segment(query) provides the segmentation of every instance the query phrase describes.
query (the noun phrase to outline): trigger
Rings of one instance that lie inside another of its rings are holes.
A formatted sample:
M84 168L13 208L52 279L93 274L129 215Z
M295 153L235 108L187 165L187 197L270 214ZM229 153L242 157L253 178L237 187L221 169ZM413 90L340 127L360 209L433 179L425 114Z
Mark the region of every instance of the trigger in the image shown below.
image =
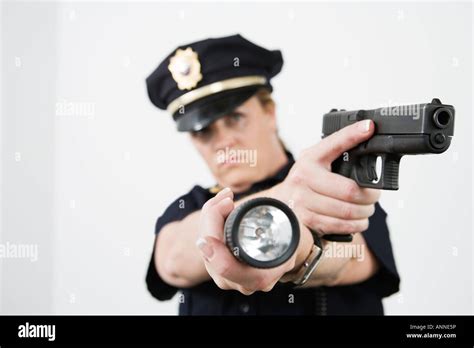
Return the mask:
M367 171L367 176L370 181L374 181L374 182L378 181L378 178L376 170L376 160L374 160L370 159L368 164Z

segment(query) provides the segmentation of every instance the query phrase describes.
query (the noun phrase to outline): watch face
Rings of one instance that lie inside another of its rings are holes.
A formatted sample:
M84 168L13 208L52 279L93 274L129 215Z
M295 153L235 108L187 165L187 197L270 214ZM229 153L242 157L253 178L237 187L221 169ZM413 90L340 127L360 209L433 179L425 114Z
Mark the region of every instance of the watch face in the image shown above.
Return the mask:
M263 268L270 268L278 266L288 260L295 253L299 240L299 226L296 217L290 208L280 201L269 198L256 198L242 204L233 211L226 221L225 231L227 243L234 255L242 261L254 267Z

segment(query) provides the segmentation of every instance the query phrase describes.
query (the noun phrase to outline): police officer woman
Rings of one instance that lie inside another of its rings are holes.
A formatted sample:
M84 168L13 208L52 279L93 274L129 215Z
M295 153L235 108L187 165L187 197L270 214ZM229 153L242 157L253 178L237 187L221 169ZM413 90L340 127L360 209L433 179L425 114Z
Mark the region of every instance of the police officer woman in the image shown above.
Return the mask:
M146 280L150 293L159 300L171 299L180 289L182 293L179 311L180 315L298 315L383 314L382 299L398 291L400 281L393 256L386 220L386 214L377 202L380 194L377 190L359 188L354 181L331 172L331 163L343 153L371 137L375 128L371 121L362 121L341 130L302 152L296 161L280 140L277 127L275 104L271 96L272 87L269 80L281 71L283 63L281 51L264 49L239 35L200 41L181 46L170 54L147 79L149 98L158 108L167 110L176 122L178 131L189 132L192 142L206 163L217 183L209 189L196 186L172 203L158 219L155 228L156 238ZM239 205L254 197L272 197L290 204L300 224L301 236L296 252L288 261L274 268L266 269L253 268L237 260L225 244L223 234L225 218ZM352 243L328 242L318 238L327 233L354 234ZM316 268L309 270L307 266L314 258L315 250L323 248L322 257ZM239 154L253 152L255 161L239 161ZM302 276L308 279L303 285Z

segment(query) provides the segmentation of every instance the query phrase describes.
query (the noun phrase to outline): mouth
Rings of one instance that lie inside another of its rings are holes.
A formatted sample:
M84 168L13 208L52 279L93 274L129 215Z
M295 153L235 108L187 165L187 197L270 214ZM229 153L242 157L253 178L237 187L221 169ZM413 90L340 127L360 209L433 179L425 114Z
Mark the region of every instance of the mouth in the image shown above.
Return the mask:
M218 161L217 164L220 167L233 167L238 165L239 164L236 160L235 158L230 158L223 161Z

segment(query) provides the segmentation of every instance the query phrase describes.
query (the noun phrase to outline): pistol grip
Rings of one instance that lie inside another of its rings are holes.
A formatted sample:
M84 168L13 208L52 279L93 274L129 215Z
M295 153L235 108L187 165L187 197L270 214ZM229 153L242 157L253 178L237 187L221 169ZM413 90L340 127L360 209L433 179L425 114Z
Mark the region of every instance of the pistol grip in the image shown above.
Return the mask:
M358 156L356 148L348 153L345 153L332 163L332 171L339 174L352 179L361 187L389 190L398 190L399 166L401 155L395 154L366 154ZM352 242L352 235L329 234L322 237L328 241L345 242ZM380 178L378 178L375 170L377 157L381 157L381 169Z
M355 158L353 158L352 154L346 152L340 157L332 163L332 171L346 177L351 178L353 170L355 167ZM323 235L324 240L335 242L352 242L353 238L352 234L327 234Z

